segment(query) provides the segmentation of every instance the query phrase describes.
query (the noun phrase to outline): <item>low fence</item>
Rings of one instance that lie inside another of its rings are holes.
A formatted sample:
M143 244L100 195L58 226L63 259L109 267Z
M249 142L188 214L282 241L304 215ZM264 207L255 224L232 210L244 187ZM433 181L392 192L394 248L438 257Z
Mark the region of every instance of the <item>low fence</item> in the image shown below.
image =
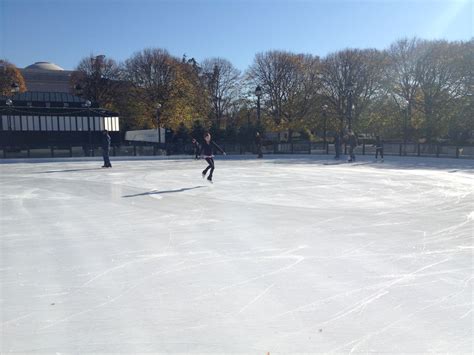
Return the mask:
M73 157L102 156L101 146L53 145L44 146L0 147L0 158L40 158ZM474 146L458 146L441 144L413 143L384 143L384 155L456 158L474 158ZM110 156L148 156L194 154L193 146L189 144L178 144L174 143L162 144L147 143L143 144L136 143L128 145L112 146L110 152ZM274 143L262 145L262 154L296 154L335 155L335 144L329 144L310 142L295 142L293 143ZM255 144L221 143L222 148L229 154L246 155L255 155L257 151ZM363 143L355 149L355 155L375 155L375 146ZM342 153L347 154L348 146L342 146Z

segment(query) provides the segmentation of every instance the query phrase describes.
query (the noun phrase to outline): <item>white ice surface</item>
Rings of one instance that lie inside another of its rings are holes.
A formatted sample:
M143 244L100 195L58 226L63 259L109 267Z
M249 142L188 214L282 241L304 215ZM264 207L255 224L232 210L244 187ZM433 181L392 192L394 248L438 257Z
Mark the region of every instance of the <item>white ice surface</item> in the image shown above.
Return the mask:
M100 169L98 161L0 164L1 241L0 270L0 353L13 352L196 352L293 353L298 352L337 353L360 352L432 352L473 353L473 240L474 206L472 161L406 158L388 158L384 164L367 163L327 165L333 161L310 157L305 159L240 160L217 158L213 186L200 178L204 161L113 161L113 169Z

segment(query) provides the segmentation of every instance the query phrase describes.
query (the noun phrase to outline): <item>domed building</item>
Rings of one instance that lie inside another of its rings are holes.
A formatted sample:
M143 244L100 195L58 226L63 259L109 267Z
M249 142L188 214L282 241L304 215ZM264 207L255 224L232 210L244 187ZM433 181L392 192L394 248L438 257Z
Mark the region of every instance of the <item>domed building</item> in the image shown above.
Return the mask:
M49 62L37 62L30 65L20 71L25 80L28 91L53 92L64 92L71 93L71 88L70 81L73 71L65 70L56 64Z
M52 71L50 70L59 71L64 71L64 69L57 65L53 63L47 62L37 62L25 68L27 70L41 70Z

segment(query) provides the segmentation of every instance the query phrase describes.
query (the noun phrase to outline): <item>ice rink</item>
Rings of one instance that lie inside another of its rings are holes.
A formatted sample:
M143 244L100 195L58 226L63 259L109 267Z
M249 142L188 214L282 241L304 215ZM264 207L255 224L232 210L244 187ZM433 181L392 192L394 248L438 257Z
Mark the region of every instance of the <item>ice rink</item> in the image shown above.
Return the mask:
M91 352L255 353L423 353L428 352L473 353L473 225L474 221L473 160L388 157L383 165L366 159L354 164L337 164L328 158L308 156L258 160L217 157L213 185L200 178L205 162L190 160L154 160L112 161L113 169L101 169L101 161L79 161L0 164L1 239L0 272L0 352L86 353Z

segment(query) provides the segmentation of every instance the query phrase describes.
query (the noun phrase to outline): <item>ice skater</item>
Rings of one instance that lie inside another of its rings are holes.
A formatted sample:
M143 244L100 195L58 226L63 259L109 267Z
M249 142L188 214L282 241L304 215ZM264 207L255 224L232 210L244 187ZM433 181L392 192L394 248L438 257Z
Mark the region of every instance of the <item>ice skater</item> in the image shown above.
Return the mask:
M196 161L197 160L199 159L200 150L200 146L196 139L194 138L192 138L193 150Z
M101 148L102 146L102 152L103 156L104 164L101 168L112 168L112 167L109 156L110 146L111 142L111 138L109 135L107 129L103 131L102 143Z
M255 142L257 150L257 154L258 154L257 158L261 158L263 157L262 148L262 138L259 132L256 133Z
M382 163L384 160L384 156L383 152L384 148L384 143L383 138L382 140L380 136L376 136L376 141L374 145L376 149L375 154L376 161L378 161L378 154L380 153Z
M207 178L208 181L212 182L213 173L215 168L214 159L214 148L218 149L223 155L227 155L226 154L223 149L219 146L213 141L212 142L210 133L205 133L204 138L204 142L201 147L200 153L205 159L208 165L202 172L202 177L205 178L208 171L210 170L210 174Z
M334 159L339 160L341 151L341 134L338 132L337 132L334 137L335 156Z
M356 160L355 153L354 151L358 144L357 139L357 138L352 130L351 129L348 133L349 152L349 157L348 162L352 162Z

